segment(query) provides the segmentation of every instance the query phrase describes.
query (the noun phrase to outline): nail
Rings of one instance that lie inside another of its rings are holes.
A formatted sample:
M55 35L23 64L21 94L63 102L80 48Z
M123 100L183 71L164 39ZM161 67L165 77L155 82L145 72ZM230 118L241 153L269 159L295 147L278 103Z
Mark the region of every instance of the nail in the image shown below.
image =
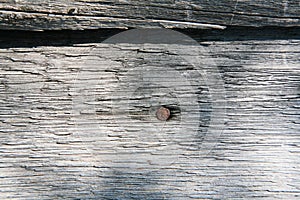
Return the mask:
M169 119L170 115L170 111L169 109L164 107L161 107L157 110L156 115L157 119L161 120L162 121L167 121Z

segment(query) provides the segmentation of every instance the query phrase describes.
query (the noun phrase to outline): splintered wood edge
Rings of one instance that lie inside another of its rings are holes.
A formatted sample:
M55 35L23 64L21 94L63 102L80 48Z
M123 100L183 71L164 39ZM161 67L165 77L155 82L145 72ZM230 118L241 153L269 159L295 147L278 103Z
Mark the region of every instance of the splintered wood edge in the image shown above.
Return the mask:
M87 29L110 28L118 28L122 29L135 28L178 28L182 29L186 28L205 29L225 29L225 26L210 24L191 22L179 21L165 20L143 19L132 19L124 18L104 17L82 16L74 16L51 14L32 13L22 12L0 11L0 29L19 30L32 30L36 31L49 30L82 30Z

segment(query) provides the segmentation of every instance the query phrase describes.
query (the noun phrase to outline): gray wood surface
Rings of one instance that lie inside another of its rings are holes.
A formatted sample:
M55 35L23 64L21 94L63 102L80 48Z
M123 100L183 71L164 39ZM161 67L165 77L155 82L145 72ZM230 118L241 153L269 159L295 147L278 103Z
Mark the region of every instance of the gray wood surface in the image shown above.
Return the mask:
M67 0L48 1L40 0L33 1L29 0L2 0L0 3L0 29L7 29L32 30L55 30L68 29L75 30L105 28L138 28L155 27L178 28L214 28L221 29L227 26L250 26L254 27L271 26L285 27L296 26L300 26L300 4L299 0L290 1L288 0L273 0L265 1L257 0L253 1L243 0L218 0L212 1L202 0L158 1L160 0L142 1L130 0L122 1L78 0L67 1Z
M245 36L241 37L233 36L220 40L224 35L205 32L193 32L194 37L198 37L200 46L185 44L140 44L85 42L78 41L74 43L63 42L54 37L50 40L46 37L47 45L35 47L40 41L23 37L23 43L7 40L8 44L1 43L0 48L0 191L1 199L238 199L242 198L283 199L299 199L300 193L300 43L299 35L289 39L265 39L259 36L255 37L244 28ZM151 109L161 104L170 104L174 116L166 123L156 120ZM212 140L207 140L208 132L211 128L220 134ZM275 29L267 38L284 37L284 32L277 34ZM209 84L214 77L224 90ZM190 61L199 57L199 65L192 65ZM201 153L205 144L209 144L205 154ZM214 92L223 92L224 95L215 96ZM98 32L100 42L104 36ZM195 109L192 105L197 105L199 109ZM221 76L211 76L216 73Z

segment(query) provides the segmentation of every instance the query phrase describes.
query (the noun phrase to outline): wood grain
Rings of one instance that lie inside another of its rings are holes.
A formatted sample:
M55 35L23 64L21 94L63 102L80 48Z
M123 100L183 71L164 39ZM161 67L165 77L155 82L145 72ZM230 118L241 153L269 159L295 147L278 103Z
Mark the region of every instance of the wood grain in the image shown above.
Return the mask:
M177 28L196 28L203 29L212 28L221 29L227 26L248 26L253 27L274 26L283 27L300 26L300 13L299 0L294 1L280 0L271 0L266 2L261 0L249 1L244 0L216 1L196 0L164 1L153 0L149 1L134 1L130 0L122 1L76 0L68 1L64 0L52 1L36 0L38 1L23 0L13 1L0 1L0 29L6 29L29 30L56 30L67 29L76 30L106 28L143 28L154 27Z
M220 41L221 36L207 35L201 38L201 32L193 33L199 39L201 55L199 55L204 66L216 66L219 70L226 94L223 100L226 104L225 121L222 133L216 141L209 141L216 144L212 151L204 155L199 153L208 123L205 113L209 120L211 108L206 102L211 102L204 83L198 96L207 100L197 102L207 112L202 112L203 126L199 126L199 135L189 134L196 124L182 124L176 116L164 125L146 112L146 118L141 118L143 109L125 111L117 107L125 104L130 109L138 105L146 110L149 100L145 94L150 94L150 99L157 98L167 90L162 87L154 88L144 87L134 91L135 99L122 100L125 87L120 87L128 75L136 75L134 68L142 66L148 70L162 66L169 67L177 64L176 71L189 72L194 70L187 60L182 60L182 56L172 53L172 49L187 49L186 56L195 56L195 46L183 45L134 44L72 43L68 45L53 38L47 45L34 47L36 43L30 40L32 47L19 47L9 48L4 45L0 50L0 152L0 190L2 199L234 199L241 198L298 199L300 194L300 123L299 119L300 99L300 39L263 40L250 34L246 37ZM195 93L178 89L172 93L190 95L192 100ZM169 79L170 84L178 86L178 79ZM167 99L176 103L176 98L166 95ZM164 81L168 74L162 75ZM196 79L190 78L191 84ZM129 85L128 90L135 87Z

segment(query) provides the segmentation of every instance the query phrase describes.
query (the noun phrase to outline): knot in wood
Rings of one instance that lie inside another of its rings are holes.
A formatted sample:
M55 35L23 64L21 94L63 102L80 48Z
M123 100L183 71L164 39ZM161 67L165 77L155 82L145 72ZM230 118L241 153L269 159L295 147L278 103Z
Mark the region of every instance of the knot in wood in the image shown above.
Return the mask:
M169 109L164 107L161 107L157 110L156 115L157 119L161 120L162 121L167 121L169 119L170 115L170 111Z

